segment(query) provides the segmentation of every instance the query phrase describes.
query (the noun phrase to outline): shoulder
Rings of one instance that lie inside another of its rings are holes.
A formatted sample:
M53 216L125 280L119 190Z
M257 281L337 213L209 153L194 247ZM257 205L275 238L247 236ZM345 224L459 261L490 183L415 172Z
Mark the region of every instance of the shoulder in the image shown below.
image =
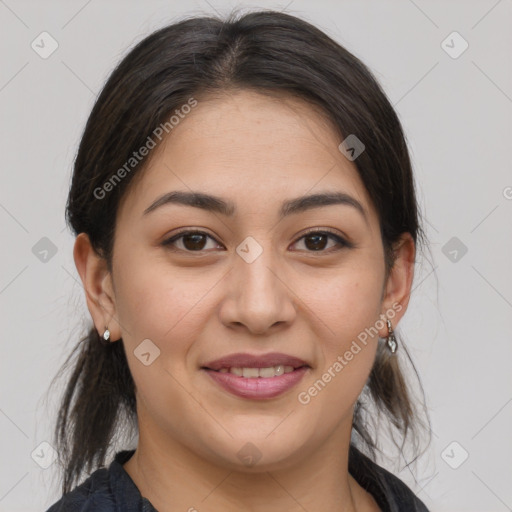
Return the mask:
M425 505L405 483L396 476L384 468L375 463L368 457L351 445L349 455L349 471L362 487L372 494L380 508L385 512L430 512Z
M125 450L117 452L114 459L108 468L100 468L93 472L86 480L64 495L45 512L110 512L127 511L134 512L153 511L154 509L146 499L142 497L134 483L124 469L123 465L133 454L135 450Z
M109 484L109 476L107 468L100 468L93 473L83 482L65 495L48 509L47 512L87 512L91 511L106 512L115 512L116 510L114 497Z

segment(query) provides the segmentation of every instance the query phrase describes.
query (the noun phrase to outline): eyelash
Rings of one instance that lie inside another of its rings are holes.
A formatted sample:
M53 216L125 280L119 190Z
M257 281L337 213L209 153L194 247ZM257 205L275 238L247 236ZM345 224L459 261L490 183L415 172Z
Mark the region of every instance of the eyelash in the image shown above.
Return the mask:
M313 228L305 233L293 243L294 244L308 236L316 234L323 234L328 236L336 241L340 247L334 250L331 249L315 251L306 251L314 254L317 253L321 254L335 252L344 248L352 248L356 246L353 243L349 242L337 234L329 230L325 229L321 230ZM186 235L192 235L194 234L205 235L218 243L213 237L206 232L197 230L185 230L176 234L172 237L162 242L162 246L167 247L171 247L171 250L182 251L188 253L197 253L206 252L203 250L194 251L183 249L172 249L172 244Z

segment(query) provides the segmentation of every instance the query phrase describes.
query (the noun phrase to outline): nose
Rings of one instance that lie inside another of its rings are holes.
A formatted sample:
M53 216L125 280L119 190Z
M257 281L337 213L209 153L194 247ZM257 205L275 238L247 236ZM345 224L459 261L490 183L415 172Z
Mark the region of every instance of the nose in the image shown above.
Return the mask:
M296 309L294 303L296 296L293 291L292 283L287 282L287 278L271 249L265 247L261 255L251 263L236 255L232 270L227 275L228 282L226 295L220 309L220 318L224 325L231 328L246 329L253 334L265 334L278 325L284 326L291 324L296 314Z

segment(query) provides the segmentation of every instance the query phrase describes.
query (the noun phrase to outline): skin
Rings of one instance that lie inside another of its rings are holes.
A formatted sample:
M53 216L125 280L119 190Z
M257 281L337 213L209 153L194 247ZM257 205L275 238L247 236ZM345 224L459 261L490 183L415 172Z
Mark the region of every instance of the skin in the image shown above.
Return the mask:
M355 167L338 149L341 138L318 109L297 99L271 97L246 90L200 100L198 106L176 126L122 198L116 225L111 275L104 262L93 250L85 233L77 237L73 256L86 292L88 307L98 332L102 334L107 324L114 342L122 337L137 390L139 441L134 456L123 465L141 492L160 511L302 511L306 510L379 511L374 499L348 474L348 453L354 405L373 366L378 340L374 335L356 356L305 406L296 397L319 379L365 328L372 326L396 303L402 306L392 320L394 329L406 310L413 276L415 249L411 236L405 232L396 248L396 261L387 281L378 216ZM238 398L221 389L200 367L206 362L234 352L258 354L277 351L305 359L311 367L298 386L273 399L255 400ZM144 216L143 211L164 193L175 190L207 192L235 202L237 212L231 217L183 205L165 205ZM284 200L322 191L336 191L349 193L365 207L366 219L353 207L339 204L319 207L278 220L278 211ZM199 229L214 238L201 239L197 249L188 250L182 237L171 247L161 245L181 228ZM330 228L356 245L350 249L327 237L318 243L302 236L307 228ZM240 257L235 249L249 235L264 249L261 255L250 264ZM160 350L160 355L147 367L133 353L143 339L150 339ZM236 453L249 441L261 452L261 458L253 467L245 466ZM388 329L384 326L378 335L385 338Z

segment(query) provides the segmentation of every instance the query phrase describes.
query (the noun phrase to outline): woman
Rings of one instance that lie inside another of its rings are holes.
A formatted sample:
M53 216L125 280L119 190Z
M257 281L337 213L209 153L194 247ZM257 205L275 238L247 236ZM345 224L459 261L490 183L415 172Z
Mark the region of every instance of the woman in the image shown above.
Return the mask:
M210 511L253 510L426 511L426 507L403 482L374 462L378 440L372 436L381 415L387 416L404 441L417 434L420 423L398 361L400 353L408 354L393 332L408 307L417 247L422 238L409 155L398 118L375 79L359 60L311 24L287 14L265 10L223 20L207 17L191 18L160 29L135 46L110 76L90 115L77 153L66 217L76 236L74 256L94 325L84 339L61 406L55 438L64 467L63 497L48 511ZM103 467L108 449L122 432L121 427L132 427L138 435L136 449L118 451L108 467ZM83 470L95 472L76 487Z

